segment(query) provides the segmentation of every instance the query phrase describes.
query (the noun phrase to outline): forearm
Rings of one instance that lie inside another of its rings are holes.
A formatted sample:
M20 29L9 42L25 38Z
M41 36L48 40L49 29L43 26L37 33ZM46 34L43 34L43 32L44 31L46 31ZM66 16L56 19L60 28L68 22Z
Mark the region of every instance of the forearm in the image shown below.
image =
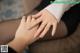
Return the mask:
M25 48L27 45L25 41L26 40L20 39L15 39L9 43L7 44L17 52L22 52Z
M52 4L45 8L47 10L51 13L52 13L52 16L53 14L56 18L58 22L59 22L61 18L65 11L68 11L66 10L70 9L70 7L74 6L74 5L79 3L80 1L78 0L55 0Z

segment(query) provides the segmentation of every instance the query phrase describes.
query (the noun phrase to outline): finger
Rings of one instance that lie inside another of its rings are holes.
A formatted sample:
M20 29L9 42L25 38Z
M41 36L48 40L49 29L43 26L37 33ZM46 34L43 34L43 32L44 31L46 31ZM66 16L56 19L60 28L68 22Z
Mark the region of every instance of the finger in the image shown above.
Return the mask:
M35 37L38 37L41 32L45 27L46 26L46 22L43 22L37 31L35 35Z
M25 23L26 19L25 21L26 17L24 15L21 20L21 23Z
M39 39L39 37L35 37L31 43L29 44L31 44Z
M31 18L33 17L29 16L27 18L27 23L30 23L31 22Z
M33 28L35 26L41 22L42 21L40 17L39 19L35 20L30 26L29 29Z
M52 32L52 36L54 36L57 26L53 24Z
M41 33L40 38L43 38L50 28L50 24L47 24L43 32Z
M34 15L32 15L32 18L39 18L41 15L40 11L39 13L38 13Z
M36 19L32 18L31 22L34 22L35 20Z

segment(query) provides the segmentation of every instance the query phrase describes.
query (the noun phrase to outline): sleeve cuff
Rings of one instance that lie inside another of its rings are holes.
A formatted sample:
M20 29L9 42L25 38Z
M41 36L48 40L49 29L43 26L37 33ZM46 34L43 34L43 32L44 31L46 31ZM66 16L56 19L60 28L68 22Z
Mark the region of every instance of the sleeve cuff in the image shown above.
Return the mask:
M55 16L58 22L59 22L61 18L65 11L69 9L71 6L70 5L62 4L58 4L54 3L45 8L47 10L53 15Z

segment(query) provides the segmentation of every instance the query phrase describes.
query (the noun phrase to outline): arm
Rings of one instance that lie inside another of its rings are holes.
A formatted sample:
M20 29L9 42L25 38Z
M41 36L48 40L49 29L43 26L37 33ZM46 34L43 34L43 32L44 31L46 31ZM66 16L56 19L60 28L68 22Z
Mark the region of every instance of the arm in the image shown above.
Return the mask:
M26 44L29 43L24 40L19 38L20 39L15 39L9 43L8 42L8 46L14 49L14 51L18 52L22 52L28 45Z
M55 0L53 3L45 8L47 10L53 15L55 16L58 22L59 22L64 12L68 10L69 8L73 6L79 2L80 2L80 0ZM72 5L71 3L72 1ZM65 2L65 3L64 4L64 2Z
M36 36L40 34L40 36L41 38L45 36L46 32L47 33L51 26L52 26L52 36L54 36L54 34L55 34L58 23L60 21L61 17L65 11L69 9L71 7L77 3L73 4L66 4L62 3L60 4L54 3L58 1L60 0L55 0L53 4L52 4L45 8L35 15L32 16L35 18L36 18L36 21L32 23L34 24L30 26L32 27L36 25L41 22L41 24L39 28L36 33ZM70 0L66 1L68 0L63 1L65 0L61 0L59 1L70 2L71 1L72 3L72 0ZM78 2L78 0L76 1L77 0L73 0L73 2ZM39 19L37 19L37 18L38 18Z
M28 29L29 25L35 20L33 18L32 20L30 15L27 19L27 21L25 17L26 16L24 16L21 21L20 25L17 30L15 36L14 40L7 44L9 45L9 46L15 50L15 51L20 53L21 52L30 44L38 39L38 36L34 36L35 32L36 34L37 26L31 29Z

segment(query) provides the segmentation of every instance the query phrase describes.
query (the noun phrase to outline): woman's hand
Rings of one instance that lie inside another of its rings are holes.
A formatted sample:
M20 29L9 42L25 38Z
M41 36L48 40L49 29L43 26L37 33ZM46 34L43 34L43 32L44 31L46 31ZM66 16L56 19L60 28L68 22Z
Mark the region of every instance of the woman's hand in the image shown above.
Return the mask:
M19 27L16 32L14 40L7 44L9 45L9 46L15 50L15 51L20 53L20 52L24 51L25 48L30 44L38 39L39 39L39 37L34 35L36 33L38 26L33 27L35 28L29 29L29 26L32 25L30 24L36 20L30 16L27 17L27 19L27 21L25 16L23 16L20 24Z
M26 21L26 17L24 16L23 16L20 24L18 29L17 30L15 35L15 39L22 39L28 44L32 43L33 42L37 39L38 39L38 37L34 37L35 35L34 34L36 33L38 26L33 27L35 28L29 29L28 28L30 27L31 23L35 21L35 19L33 18L30 17L32 16L28 16Z
M54 35L57 27L57 23L58 23L57 19L55 18L55 16L52 15L50 12L48 12L46 9L44 9L35 15L31 16L36 19L35 22L34 21L30 28L33 27L41 22L41 25L40 26L36 33L35 36L38 36L39 35L41 38L45 36L45 35L52 25L53 29L52 29L52 37ZM40 35L39 35L40 34Z

